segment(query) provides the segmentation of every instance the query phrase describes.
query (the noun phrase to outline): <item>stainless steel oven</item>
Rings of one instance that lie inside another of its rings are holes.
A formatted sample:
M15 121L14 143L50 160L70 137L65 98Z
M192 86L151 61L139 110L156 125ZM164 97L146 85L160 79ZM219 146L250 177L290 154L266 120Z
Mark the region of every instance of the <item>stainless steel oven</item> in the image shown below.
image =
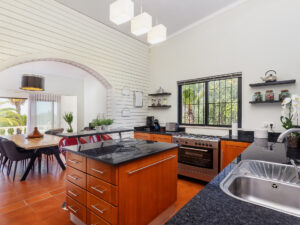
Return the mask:
M180 144L178 155L178 174L189 177L209 182L211 180L218 174L219 170L219 148L220 142L219 138L210 136L196 135L189 135L186 134L182 135L173 137L173 142Z

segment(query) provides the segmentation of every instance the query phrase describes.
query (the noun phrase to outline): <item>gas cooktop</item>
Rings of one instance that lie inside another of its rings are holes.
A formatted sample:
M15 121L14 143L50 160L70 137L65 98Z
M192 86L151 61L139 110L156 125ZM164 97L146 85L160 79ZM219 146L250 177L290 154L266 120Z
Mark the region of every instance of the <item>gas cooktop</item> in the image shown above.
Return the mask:
M186 133L182 134L174 135L173 138L190 139L197 140L214 141L219 141L221 137L219 136L205 135L197 134L193 134Z

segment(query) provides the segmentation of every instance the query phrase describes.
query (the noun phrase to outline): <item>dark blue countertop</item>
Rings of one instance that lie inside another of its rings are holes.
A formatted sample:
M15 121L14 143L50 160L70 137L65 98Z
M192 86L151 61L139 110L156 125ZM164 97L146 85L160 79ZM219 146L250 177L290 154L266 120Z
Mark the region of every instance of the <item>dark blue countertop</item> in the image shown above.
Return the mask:
M245 225L300 225L300 218L289 215L263 207L235 199L227 195L220 189L219 185L224 178L226 177L236 164L232 163L227 167L207 185L188 203L172 218L165 224L170 225ZM276 143L276 144L268 142L268 140L258 139L238 157L243 160L250 159L262 160L271 162L288 163L292 157L299 162L300 156L300 149L289 149L283 144ZM300 198L298 195L294 197Z
M149 141L134 139L123 139L122 141L116 140L94 143L90 143L81 145L81 147L77 146L77 145L65 147L62 149L91 159L92 159L115 166L152 155L169 150L179 147L175 144L165 143Z

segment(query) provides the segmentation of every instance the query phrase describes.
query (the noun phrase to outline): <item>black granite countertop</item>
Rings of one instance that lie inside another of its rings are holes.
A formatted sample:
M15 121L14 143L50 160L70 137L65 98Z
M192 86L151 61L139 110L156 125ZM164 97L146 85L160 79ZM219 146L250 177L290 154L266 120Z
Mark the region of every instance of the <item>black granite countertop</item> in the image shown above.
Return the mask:
M73 153L105 163L115 166L135 160L169 150L179 147L175 144L165 143L149 141L133 139L123 139L122 141L116 140L94 143L90 143L81 145L81 147L77 146L71 146L65 147L62 149ZM80 151L77 150L80 148Z
M162 128L158 131L156 131L152 129L150 129L145 126L140 126L142 127L134 127L134 130L135 132L144 133L156 134L167 135L171 136L180 134L185 133L185 128L179 128L179 130L177 131L167 131L166 132L165 127L160 127Z
M90 130L86 130L77 132L69 133L59 133L55 135L57 136L67 138L74 138L85 137L95 135L99 135L110 134L119 133L130 132L134 131L134 129L128 128L121 128L119 129L112 129L104 131Z
M230 130L228 135L221 137L221 140L233 141L240 142L252 143L254 140L254 131L244 131L242 130L238 131L238 135L237 136L233 136ZM271 141L276 141L280 133L273 132L269 132L268 135L268 139Z
M227 195L220 189L219 185L234 167L236 163L232 163L227 167L216 177L173 217L165 224L170 225L228 225L300 225L300 218L296 217L263 207L235 199ZM275 144L263 139L255 139L253 144L252 144L238 157L243 160L250 159L262 160L271 162L284 163L288 163L291 158L299 162L300 156L300 149L289 149L283 144L277 143Z

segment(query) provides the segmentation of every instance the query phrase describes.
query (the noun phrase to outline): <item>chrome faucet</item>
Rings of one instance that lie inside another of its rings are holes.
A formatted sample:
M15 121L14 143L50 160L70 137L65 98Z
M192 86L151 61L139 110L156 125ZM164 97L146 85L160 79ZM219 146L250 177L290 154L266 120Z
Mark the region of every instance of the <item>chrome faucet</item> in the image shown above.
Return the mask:
M299 169L298 168L295 162L293 162L295 161L291 159L290 161L293 166L294 166L296 177L297 180L300 181Z
M291 129L284 131L286 132L280 133L282 134L278 137L277 142L278 142L282 143L287 136L291 133L298 132L300 132L300 128L291 128Z

